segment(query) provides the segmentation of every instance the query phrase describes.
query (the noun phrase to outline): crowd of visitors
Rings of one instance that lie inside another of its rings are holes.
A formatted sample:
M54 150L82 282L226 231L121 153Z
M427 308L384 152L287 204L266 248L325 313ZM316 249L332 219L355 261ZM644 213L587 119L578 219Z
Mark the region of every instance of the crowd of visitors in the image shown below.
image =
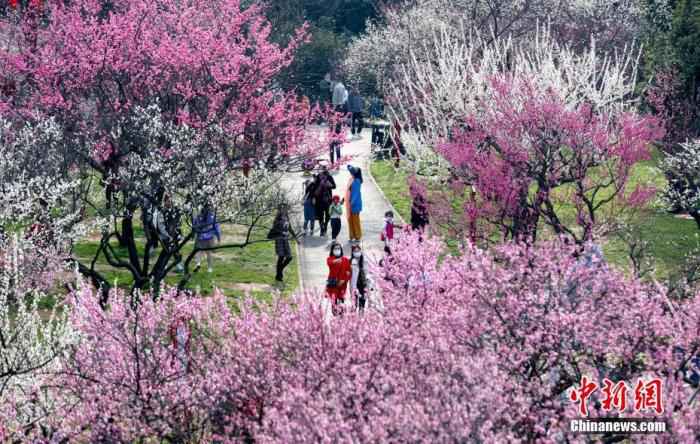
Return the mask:
M325 290L332 303L334 313L340 313L344 304L352 305L361 312L365 307L371 282L361 244L363 234L360 216L363 210L362 188L363 178L361 167L347 164L350 177L344 189L339 189L336 181L325 164L321 164L318 173L306 178L303 183L303 236L310 237L317 233L322 237L327 237L330 224L330 250L327 263L329 271ZM144 214L147 240L155 246L160 242L164 248L175 252L179 251L178 245L183 239L181 228L182 213L173 207L171 197L167 195L163 197L163 211L158 211L155 206ZM329 121L329 129L338 133L349 129L354 138L360 138L364 125L365 102L357 87L352 87L350 93L339 80L331 85L331 100L335 111L342 116L337 121ZM195 244L197 250L195 271L201 267L202 256L206 256L208 273L213 271L213 251L221 241L221 229L215 211L209 203L205 204L192 220ZM288 204L280 204L267 237L275 242L275 254L277 258L275 280L284 281L284 271L293 259L290 240L297 237L292 227ZM386 257L391 256L393 244L397 231L404 227L395 224L392 210L384 213L384 219L380 237ZM422 230L428 223L426 203L424 197L419 194L414 196L411 212L411 229ZM400 125L390 125L389 137L382 141L392 146L392 152L398 160L400 143ZM374 121L384 116L384 106L382 100L376 96L369 105L368 116ZM344 256L343 246L339 239L342 231L344 218L347 223L348 239L351 250L349 258ZM330 147L331 167L340 158L341 142L333 141ZM178 252L176 259L176 271L183 272L182 259ZM372 143L379 142L379 137L373 125L372 134ZM307 176L314 167L310 165L305 169ZM349 301L345 300L349 289Z

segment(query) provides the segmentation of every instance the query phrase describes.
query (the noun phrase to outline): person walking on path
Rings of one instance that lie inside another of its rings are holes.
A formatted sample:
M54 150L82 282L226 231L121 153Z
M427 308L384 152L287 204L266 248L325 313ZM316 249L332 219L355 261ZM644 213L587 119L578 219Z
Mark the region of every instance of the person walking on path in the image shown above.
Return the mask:
M345 114L347 111L347 105L348 93L344 85L340 80L334 86L333 90L332 99L332 103L335 110L337 112Z
M343 209L344 199L341 200L339 196L335 195L333 197L333 202L330 208L330 221L332 232L332 240L336 241L339 234L341 230L342 225L341 220Z
M381 119L384 115L384 106L381 98L375 96L372 101L369 110L371 119Z
M280 204L272 227L267 238L275 240L275 252L278 257L276 267L276 281L283 282L283 271L293 260L289 238L290 234L296 238L296 236L293 231L289 220L288 211L286 204Z
M351 266L350 294L352 298L355 308L360 311L364 310L366 303L366 299L368 287L368 283L367 270L362 250L359 245L352 246L352 255L350 260Z
M361 187L363 182L361 169L348 164L348 169L351 175L346 192L346 202L348 214L349 237L351 242L359 242L362 237L362 232L360 218L360 214L362 210L362 206Z
M217 241L221 242L221 233L219 225L209 203L205 203L201 213L193 220L193 230L196 234L196 242L195 247L198 249L208 249L205 252L207 259L208 273L212 273L212 255L211 248L215 247ZM201 259L202 251L197 253L196 269L201 266Z
M326 287L327 289L327 295L331 301L333 314L340 314L342 311L342 305L344 301L348 283L351 278L351 267L350 260L343 255L342 245L336 242L331 244L330 254L327 260L329 271Z
M304 220L303 228L305 236L313 235L316 216L315 215L315 206L314 208L315 200L314 194L315 186L315 180L306 179L303 184L304 190L303 204Z
M353 137L361 138L361 134L363 127L363 121L364 101L357 88L354 87L348 99L348 109L352 116L351 131Z
M314 185L314 196L315 202L314 206L316 218L319 220L320 236L325 236L327 231L328 224L330 220L330 216L329 212L332 199L332 190L336 188L336 184L333 178L328 171L327 167L324 164L321 171L317 176Z
M384 116L384 109L382 101L379 97L375 97L371 103L369 112L372 126L371 144L380 144L382 136L381 136L379 127L377 121Z
M343 130L343 116L337 113L332 114L329 128L333 128L334 134L331 138L329 146L330 152L330 162L331 166L332 166L341 159L341 151L343 136L340 134Z

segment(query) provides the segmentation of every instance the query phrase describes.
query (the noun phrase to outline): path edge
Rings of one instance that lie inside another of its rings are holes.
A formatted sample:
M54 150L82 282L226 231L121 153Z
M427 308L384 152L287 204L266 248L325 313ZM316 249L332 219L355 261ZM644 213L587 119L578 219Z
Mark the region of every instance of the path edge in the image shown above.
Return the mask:
M390 200L387 198L382 189L378 184L371 172L371 167L372 159L368 159L366 162L365 169L368 175L375 187L379 192L382 198L394 214L395 218L397 215L404 226L406 223L402 216L394 207Z
M303 276L302 269L304 260L303 259L303 255L301 251L299 239L295 243L295 247L297 258L297 268L296 266L298 276L299 286L302 293L305 292L306 288Z

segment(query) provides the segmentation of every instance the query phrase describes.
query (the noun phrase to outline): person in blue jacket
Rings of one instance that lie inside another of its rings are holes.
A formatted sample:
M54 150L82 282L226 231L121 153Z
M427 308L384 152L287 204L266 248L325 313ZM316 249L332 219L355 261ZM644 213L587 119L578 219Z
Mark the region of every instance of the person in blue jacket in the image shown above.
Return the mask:
M193 221L193 230L196 234L196 248L201 249L206 249L205 251L207 258L208 272L212 274L212 255L211 248L216 246L215 238L219 243L221 239L221 234L220 227L216 219L216 215L212 210L210 204L205 204L203 210ZM199 268L201 264L201 252L198 252L197 259L196 268Z
M362 235L361 222L359 217L362 210L361 186L363 181L361 169L348 164L348 169L351 175L346 194L346 201L348 218L349 236L351 242L360 242Z

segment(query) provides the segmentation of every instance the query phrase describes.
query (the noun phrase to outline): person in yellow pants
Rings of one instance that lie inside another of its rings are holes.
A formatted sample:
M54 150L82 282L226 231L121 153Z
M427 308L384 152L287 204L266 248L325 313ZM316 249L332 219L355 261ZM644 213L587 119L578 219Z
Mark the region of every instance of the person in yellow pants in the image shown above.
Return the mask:
M360 218L360 214L362 209L361 186L363 182L361 169L348 164L348 169L351 175L351 178L348 184L345 202L346 200L348 218L349 236L351 242L359 242L362 237L362 232Z

